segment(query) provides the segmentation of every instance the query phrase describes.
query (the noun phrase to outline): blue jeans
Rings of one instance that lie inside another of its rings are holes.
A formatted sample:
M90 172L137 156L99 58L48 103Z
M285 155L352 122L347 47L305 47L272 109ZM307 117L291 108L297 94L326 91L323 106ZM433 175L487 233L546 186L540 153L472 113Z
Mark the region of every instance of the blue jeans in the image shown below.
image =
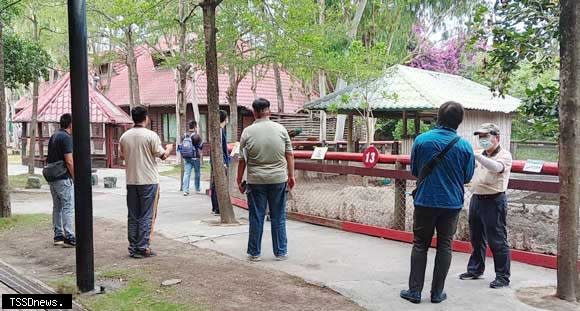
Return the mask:
M201 189L200 183L201 169L201 163L200 159L184 159L184 170L183 183L183 187L182 191L189 194L190 185L190 181L192 169L195 169L194 181L195 190L200 193Z
M286 217L287 187L287 183L281 183L279 184L249 184L247 187L247 194L249 210L249 219L250 223L247 253L252 256L259 256L261 253L261 243L266 209L269 205L270 210L271 224L271 230L274 256L280 256L287 255Z
M51 182L49 184L53 202L53 216L54 238L56 240L60 240L64 239L68 241L75 241L74 224L74 187L72 179L64 179Z

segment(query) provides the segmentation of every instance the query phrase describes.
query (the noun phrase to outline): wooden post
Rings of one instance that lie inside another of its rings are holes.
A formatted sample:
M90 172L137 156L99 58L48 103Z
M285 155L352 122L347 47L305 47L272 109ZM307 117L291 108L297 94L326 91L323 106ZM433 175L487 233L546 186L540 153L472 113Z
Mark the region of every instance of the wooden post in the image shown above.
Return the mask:
M394 155L399 155L400 153L400 144L402 144L398 141L394 141L391 148L391 154Z
M394 203L394 207L393 228L397 230L405 230L406 218L406 179L395 179ZM401 164L398 160L395 165L395 169L400 170L405 170L407 165Z
M420 120L419 113L417 112L414 119L414 126L415 136L413 137L417 137L420 133Z
M354 118L353 114L348 114L347 121L347 126L348 130L347 135L347 152L355 152L354 149L354 126L353 124Z
M408 138L408 133L407 129L408 127L407 112L405 111L403 111L403 117L402 115L403 124L403 128L402 137L403 139Z

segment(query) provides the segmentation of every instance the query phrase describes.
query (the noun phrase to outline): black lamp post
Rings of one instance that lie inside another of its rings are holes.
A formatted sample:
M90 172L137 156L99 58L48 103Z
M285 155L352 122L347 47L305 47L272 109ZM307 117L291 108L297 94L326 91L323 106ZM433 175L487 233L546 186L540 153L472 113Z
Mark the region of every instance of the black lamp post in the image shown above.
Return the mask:
M94 290L93 220L92 201L91 167L90 132L90 116L88 78L87 43L86 8L86 0L68 0L68 15L70 66L71 99L73 128L73 153L75 172L74 180L75 200L75 226L77 242L76 253L76 266L77 286L81 292L89 292Z

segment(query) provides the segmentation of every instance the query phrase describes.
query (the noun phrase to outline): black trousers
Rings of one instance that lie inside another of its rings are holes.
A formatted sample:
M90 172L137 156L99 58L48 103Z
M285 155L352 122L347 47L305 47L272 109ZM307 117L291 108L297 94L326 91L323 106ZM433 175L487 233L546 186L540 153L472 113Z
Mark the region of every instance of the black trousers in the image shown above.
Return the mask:
M509 244L507 240L507 227L506 223L507 211L507 199L505 194L500 194L495 197L479 197L475 195L471 198L469 213L469 224L471 240L473 251L469 260L467 271L476 274L483 274L485 269L485 262L487 245L488 243L493 255L496 278L509 282L510 274L510 251Z
M212 171L210 188L211 196L212 212L216 213L220 213L219 206L219 204L217 196L215 180L215 177L213 173L213 168L212 166ZM229 169L225 168L226 177L228 174L228 170Z
M134 254L138 252L145 252L150 248L150 244L153 233L155 220L156 220L159 197L159 184L152 184L150 185L127 185L128 226L129 253Z
M409 280L409 289L415 291L421 292L424 285L425 273L427 262L427 255L435 230L437 233L437 247L431 292L437 294L443 292L445 282L451 262L452 256L451 242L456 231L460 209L429 208L423 207L415 207L413 228L414 238L411 259L411 270Z

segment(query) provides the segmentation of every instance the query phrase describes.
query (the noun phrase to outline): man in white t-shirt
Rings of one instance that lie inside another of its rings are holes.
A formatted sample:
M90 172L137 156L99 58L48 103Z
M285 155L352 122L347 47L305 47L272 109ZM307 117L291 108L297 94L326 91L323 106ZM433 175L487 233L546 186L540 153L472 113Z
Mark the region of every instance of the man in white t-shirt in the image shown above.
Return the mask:
M159 196L159 176L157 168L156 157L164 160L170 156L174 145L168 144L164 150L157 134L147 128L149 120L147 111L144 107L138 106L132 109L132 117L135 124L133 128L125 132L120 139L121 154L125 161L126 169L127 198L128 212L128 227L129 253L132 258L139 258L150 257L156 254L151 251L150 243L157 211Z

